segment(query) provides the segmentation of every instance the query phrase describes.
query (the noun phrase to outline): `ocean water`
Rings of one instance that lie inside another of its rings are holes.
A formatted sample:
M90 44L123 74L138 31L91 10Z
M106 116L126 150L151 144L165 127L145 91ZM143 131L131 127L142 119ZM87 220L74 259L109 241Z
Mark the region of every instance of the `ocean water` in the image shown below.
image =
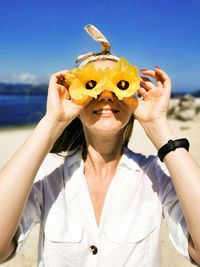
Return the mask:
M24 125L29 124L38 123L45 113L46 109L46 101L47 97L44 95L0 95L0 126L11 126Z

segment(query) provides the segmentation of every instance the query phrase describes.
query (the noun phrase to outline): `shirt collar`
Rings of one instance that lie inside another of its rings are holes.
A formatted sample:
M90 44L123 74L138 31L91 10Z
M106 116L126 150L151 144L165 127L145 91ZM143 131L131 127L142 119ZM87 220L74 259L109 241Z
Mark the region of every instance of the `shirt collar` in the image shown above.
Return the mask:
M142 156L141 154L137 154L131 151L129 148L125 147L124 150L124 152L119 163L118 167L124 167L124 166L128 169L135 171L141 170L140 169L140 161ZM82 155L81 150L76 151L74 150L72 151L71 151L63 153L63 157L64 155L66 157L65 166L68 168L74 164L82 161Z
M142 156L141 154L137 154L130 150L129 148L125 147L124 150L124 152L121 159L119 163L119 167L124 167L124 166L128 169L135 171L139 171L141 168L140 169L140 164L139 164L141 156Z
M69 168L71 166L76 163L80 162L82 159L81 150L70 150L72 151L62 152L62 156L66 157L65 158L65 167Z

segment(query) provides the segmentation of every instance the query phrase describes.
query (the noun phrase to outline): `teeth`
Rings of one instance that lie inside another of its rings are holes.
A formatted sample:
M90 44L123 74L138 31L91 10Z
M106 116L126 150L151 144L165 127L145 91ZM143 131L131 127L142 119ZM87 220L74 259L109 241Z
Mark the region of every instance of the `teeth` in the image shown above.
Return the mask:
M99 110L95 112L98 114L104 114L113 113L113 111L111 110Z

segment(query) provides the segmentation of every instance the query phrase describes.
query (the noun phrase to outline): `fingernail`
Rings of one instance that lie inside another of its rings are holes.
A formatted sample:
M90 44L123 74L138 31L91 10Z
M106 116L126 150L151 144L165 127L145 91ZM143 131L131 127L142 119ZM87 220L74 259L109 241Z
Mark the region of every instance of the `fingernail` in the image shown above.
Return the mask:
M158 66L155 66L155 68L160 69Z
M140 69L141 73L143 71L148 71L145 69Z

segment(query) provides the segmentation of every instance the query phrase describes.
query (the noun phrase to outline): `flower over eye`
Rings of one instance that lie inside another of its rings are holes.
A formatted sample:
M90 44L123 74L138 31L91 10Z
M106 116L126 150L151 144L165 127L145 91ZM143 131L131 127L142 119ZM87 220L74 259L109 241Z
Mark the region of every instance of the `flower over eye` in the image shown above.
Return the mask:
M73 100L77 100L79 103L83 103L88 100L89 97L92 97L97 98L97 97L102 91L102 84L104 76L104 71L100 68L96 69L94 63L94 62L91 63L80 68L75 68L68 72L65 77L68 82L70 83L69 90L70 95Z
M108 70L106 75L107 85L108 90L113 91L118 98L120 100L121 100L125 97L129 97L135 94L135 92L139 89L140 85L140 79L137 68L136 66L132 66L123 58L121 58L114 67L110 70Z

